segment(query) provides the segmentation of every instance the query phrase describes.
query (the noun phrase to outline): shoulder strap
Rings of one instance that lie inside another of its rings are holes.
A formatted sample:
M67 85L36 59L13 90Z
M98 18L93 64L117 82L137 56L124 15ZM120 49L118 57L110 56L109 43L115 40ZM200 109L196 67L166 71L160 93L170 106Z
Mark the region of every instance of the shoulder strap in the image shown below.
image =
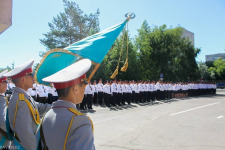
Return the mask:
M25 99L25 98L24 94L20 93L19 95L19 99L17 100L15 113L14 118L13 125L15 128L15 121L17 113L18 103L20 101L25 101L26 102L32 116L36 124L39 125L40 123L40 118L38 110L35 108L34 109L35 109L34 111L32 107L29 100ZM37 120L35 117L36 114Z
M73 108L68 108L68 110L72 112L74 114L71 119L69 127L67 131L67 134L65 139L64 144L63 150L65 150L67 140L71 126L73 122L74 117L77 115L83 116L82 115L86 116L86 115L80 112ZM94 129L92 120L87 116L91 122L92 124L92 129L94 133Z

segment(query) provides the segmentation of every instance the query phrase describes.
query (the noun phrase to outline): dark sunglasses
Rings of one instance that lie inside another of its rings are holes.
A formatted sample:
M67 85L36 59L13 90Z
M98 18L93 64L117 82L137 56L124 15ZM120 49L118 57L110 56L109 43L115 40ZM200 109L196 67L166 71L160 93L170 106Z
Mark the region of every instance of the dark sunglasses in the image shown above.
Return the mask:
M88 78L83 78L85 79L81 79L81 83L83 83L87 85L88 84L87 79Z
M25 75L29 75L33 77L34 77L34 74L33 73L29 73Z

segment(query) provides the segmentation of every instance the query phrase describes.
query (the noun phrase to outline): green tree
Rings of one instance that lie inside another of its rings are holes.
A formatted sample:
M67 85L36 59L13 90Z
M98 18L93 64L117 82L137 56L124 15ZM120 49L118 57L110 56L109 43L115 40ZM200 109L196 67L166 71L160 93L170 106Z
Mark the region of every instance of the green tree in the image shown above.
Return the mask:
M204 62L200 62L198 63L199 69L201 76L202 77L206 80L209 78L208 68L205 64Z
M141 78L142 79L158 80L160 73L164 73L164 80L168 81L186 81L187 77L189 77L193 80L195 80L199 77L199 73L197 63L195 59L199 53L201 49L195 49L191 44L188 38L180 38L183 32L183 28L179 27L175 28L170 28L168 29L166 25L159 26L159 27L155 26L155 27L151 29L146 20L142 23L141 29L138 30L138 34L135 38L135 47L140 53Z
M48 50L56 48L63 48L86 37L93 34L97 33L100 29L99 28L99 20L98 18L100 13L98 8L97 12L93 14L91 13L88 15L83 12L79 7L79 5L74 2L66 1L68 0L63 0L64 4L64 12L56 16L58 17L53 17L53 20L51 24L49 21L48 25L50 29L50 31L44 34L42 34L46 37L42 39L40 39L41 44L43 44L47 49ZM45 52L40 52L40 56L42 57L43 56Z
M219 80L224 80L225 78L225 60L221 59L223 58L220 58L216 59L216 60L212 62L208 62L206 63L208 67L208 73L211 74L212 74L212 71L215 75L215 78ZM212 77L213 77L213 76L210 78L214 80Z

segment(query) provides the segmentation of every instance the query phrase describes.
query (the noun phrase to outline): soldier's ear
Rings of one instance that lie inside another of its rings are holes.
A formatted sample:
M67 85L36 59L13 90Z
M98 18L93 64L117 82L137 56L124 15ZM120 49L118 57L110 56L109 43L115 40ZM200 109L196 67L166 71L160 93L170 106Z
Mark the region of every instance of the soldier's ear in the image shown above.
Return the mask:
M72 88L73 91L76 95L78 92L78 86L80 85L74 85Z

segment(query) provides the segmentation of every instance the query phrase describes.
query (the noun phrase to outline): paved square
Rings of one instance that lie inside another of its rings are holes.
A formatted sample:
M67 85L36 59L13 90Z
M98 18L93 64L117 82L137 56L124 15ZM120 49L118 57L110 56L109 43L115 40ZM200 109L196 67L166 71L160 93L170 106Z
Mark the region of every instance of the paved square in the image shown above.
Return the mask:
M132 106L127 105L120 107L109 108L96 106L93 111L84 111L93 121L95 130L94 134L95 138L95 145L97 150L151 150L149 149L158 150L224 150L225 148L225 90L217 90L217 95L195 97L184 99L175 99L172 101L167 101L164 103L159 102L159 103L132 104Z

